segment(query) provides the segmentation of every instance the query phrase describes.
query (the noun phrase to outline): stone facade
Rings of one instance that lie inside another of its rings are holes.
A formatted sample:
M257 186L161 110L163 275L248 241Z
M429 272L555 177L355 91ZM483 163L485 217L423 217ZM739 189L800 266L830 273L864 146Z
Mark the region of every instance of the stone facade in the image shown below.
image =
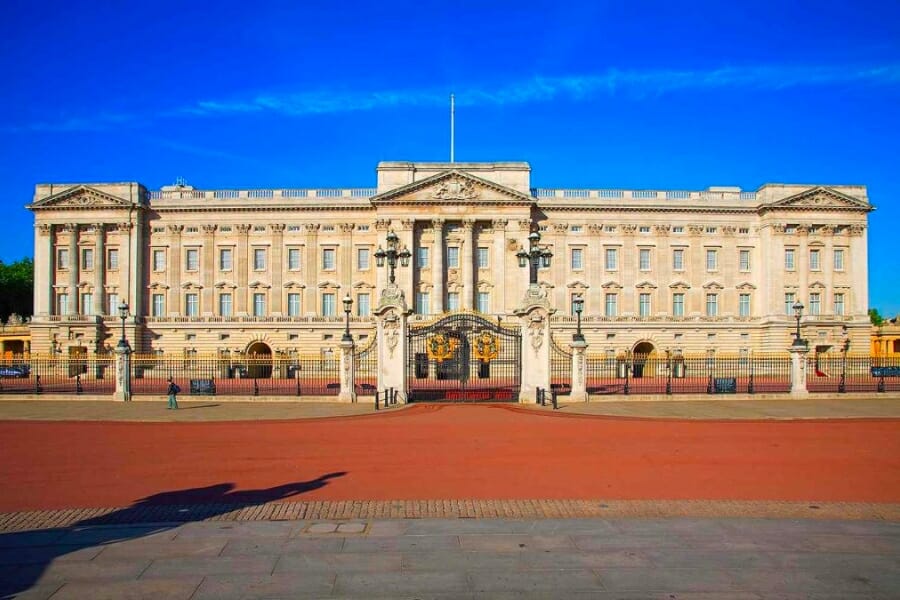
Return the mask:
M584 297L583 327L589 353L618 354L629 351L740 352L784 351L791 343L796 320L785 308L798 298L806 305L801 327L813 350L839 349L845 325L856 348L868 345L867 214L871 209L865 187L768 184L753 193L734 188L682 191L531 188L528 163L428 163L388 162L378 164L376 189L276 189L204 191L182 184L151 192L138 183L38 185L30 208L35 214L35 314L31 324L33 352L92 352L113 348L123 327L114 305L124 301L130 306L124 333L137 352L204 352L313 353L338 350L344 326L343 297L353 298L352 333L361 343L375 335L374 313L387 282L387 269L376 267L375 253L392 229L412 254L410 267L397 266L396 279L416 320L452 310L477 310L499 319L511 319L523 305L529 275L515 257L533 230L554 255L549 267L538 269L538 282L555 312L548 316L551 334L566 341L576 327L570 304L576 294Z

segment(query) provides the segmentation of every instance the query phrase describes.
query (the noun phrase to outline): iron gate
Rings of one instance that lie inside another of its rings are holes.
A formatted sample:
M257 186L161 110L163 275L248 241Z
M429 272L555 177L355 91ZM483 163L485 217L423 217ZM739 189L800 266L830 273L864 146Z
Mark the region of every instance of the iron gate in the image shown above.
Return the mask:
M409 327L406 373L409 401L443 401L452 402L499 401L517 401L520 388L521 354L521 337L518 326L507 327L472 313L457 313L443 317L430 324Z

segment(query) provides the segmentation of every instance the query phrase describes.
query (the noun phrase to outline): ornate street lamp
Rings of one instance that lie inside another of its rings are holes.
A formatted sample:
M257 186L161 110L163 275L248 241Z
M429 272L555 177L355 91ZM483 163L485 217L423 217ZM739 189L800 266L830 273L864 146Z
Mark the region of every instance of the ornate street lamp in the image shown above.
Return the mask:
M348 292L343 299L343 303L345 316L345 328L344 333L342 337L342 342L352 342L353 339L350 333L349 326L350 315L353 302L353 300Z
M539 231L532 231L528 237L529 247L527 251L521 246L516 255L518 259L519 266L522 268L529 266L529 284L533 286L537 284L537 271L539 266L549 267L551 263L552 252L548 248L538 246L541 238Z
M580 294L572 298L573 309L576 315L577 321L577 325L576 332L573 336L573 342L585 342L581 327L581 320L584 304L584 298Z
M376 263L377 267L383 267L386 260L389 270L389 284L395 284L395 271L398 261L402 267L408 267L411 254L410 250L404 245L401 250L399 237L391 230L388 234L386 240L387 249L386 250L379 246L375 253Z
M126 302L122 301L118 307L119 316L122 322L121 329L121 337L116 347L121 351L126 352L130 350L129 344L126 338L125 327L125 322L129 314L129 306Z
M850 340L847 325L842 325L842 354L841 375L838 389L839 393L845 393L846 389L846 360L850 345Z
M795 346L805 346L806 342L801 338L800 329L800 323L804 306L798 298L792 306L796 320L796 327L795 336L793 344Z

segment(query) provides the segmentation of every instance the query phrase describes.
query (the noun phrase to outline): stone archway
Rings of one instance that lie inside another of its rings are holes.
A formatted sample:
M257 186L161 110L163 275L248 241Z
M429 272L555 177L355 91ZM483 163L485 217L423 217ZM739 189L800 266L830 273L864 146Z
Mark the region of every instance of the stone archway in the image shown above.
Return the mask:
M642 341L635 344L632 353L633 357L633 378L640 378L644 376L645 367L652 365L655 358L656 349L652 343L648 341Z
M263 342L256 341L251 343L247 348L246 354L247 358L247 367L248 377L256 379L271 378L272 374L272 351L270 346Z

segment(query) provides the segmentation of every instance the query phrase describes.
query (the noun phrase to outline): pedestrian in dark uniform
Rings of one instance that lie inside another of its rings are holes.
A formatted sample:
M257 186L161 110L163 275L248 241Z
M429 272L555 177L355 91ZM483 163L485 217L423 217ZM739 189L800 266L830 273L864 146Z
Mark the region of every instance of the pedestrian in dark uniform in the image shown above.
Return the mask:
M167 391L168 397L168 405L167 409L178 409L177 400L177 394L181 391L179 386L170 377L168 380L168 387Z

